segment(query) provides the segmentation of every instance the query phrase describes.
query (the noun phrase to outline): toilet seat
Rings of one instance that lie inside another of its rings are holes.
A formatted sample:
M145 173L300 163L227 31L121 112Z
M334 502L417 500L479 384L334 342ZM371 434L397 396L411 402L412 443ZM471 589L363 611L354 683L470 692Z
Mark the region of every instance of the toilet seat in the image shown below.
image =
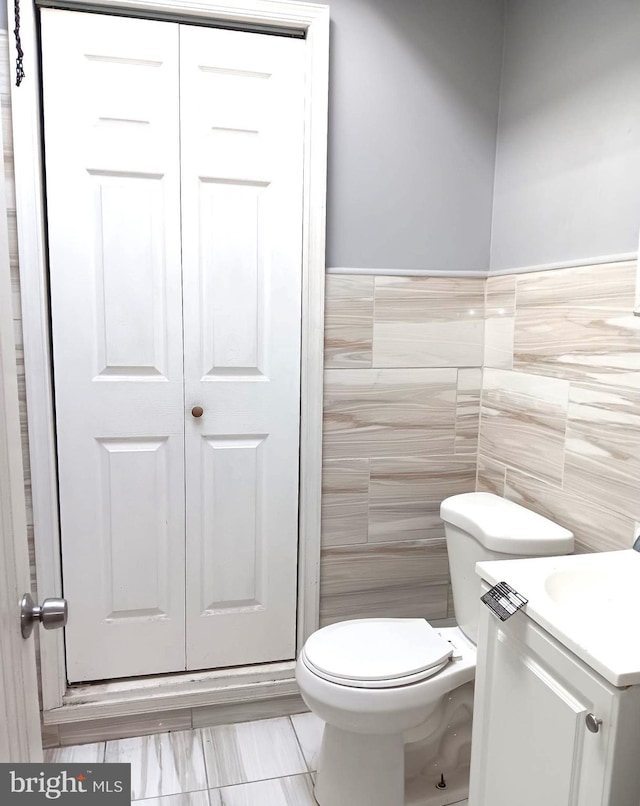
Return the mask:
M422 681L436 674L447 665L453 652L452 645L443 639L435 629L424 619L384 619L380 618L345 621L322 628L307 640L301 658L310 671L323 679L345 686L357 688L392 688Z

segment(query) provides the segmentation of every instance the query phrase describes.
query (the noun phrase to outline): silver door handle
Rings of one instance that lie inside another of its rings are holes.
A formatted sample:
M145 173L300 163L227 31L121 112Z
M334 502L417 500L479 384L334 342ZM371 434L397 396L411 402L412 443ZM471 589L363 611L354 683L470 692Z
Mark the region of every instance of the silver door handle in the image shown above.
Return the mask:
M593 733L598 733L602 724L602 720L595 717L594 713L588 713L585 718L586 725L588 730Z
M29 638L31 634L36 621L42 624L44 628L48 630L60 628L66 626L68 617L68 605L65 598L50 598L45 600L41 606L35 605L30 594L26 592L21 600L20 605L21 633L24 639Z

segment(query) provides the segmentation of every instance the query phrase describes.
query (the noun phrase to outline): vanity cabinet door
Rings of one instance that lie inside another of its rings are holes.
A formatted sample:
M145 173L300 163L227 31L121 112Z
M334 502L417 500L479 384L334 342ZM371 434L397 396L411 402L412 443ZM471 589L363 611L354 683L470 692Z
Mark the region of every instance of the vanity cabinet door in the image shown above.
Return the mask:
M603 806L610 803L608 778L616 719L616 690L581 663L522 613L502 624L484 608L481 615L471 765L470 806L574 806ZM589 731L586 721L589 714L602 721L595 733ZM614 806L627 806L620 801Z

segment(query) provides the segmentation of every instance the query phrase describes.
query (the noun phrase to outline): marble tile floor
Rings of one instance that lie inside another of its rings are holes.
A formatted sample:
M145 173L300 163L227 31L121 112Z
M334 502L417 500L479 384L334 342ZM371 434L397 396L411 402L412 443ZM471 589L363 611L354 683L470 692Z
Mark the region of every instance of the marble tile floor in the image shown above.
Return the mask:
M323 724L314 714L304 713L293 716L205 728L50 749L45 751L45 762L81 763L128 762L131 766L132 800L142 806L315 806L312 777L316 769ZM467 806L466 800L456 806Z

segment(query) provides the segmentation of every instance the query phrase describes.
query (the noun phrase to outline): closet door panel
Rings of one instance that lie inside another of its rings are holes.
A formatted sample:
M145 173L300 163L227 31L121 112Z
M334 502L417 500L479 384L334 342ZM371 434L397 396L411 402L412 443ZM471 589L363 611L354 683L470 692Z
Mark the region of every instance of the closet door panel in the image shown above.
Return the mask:
M187 663L189 670L294 658L297 575L303 129L304 95L304 42L275 36L181 26L181 108L185 378L187 409L197 405L205 409L202 417L186 417L187 525Z
M110 376L155 377L167 380L168 366L167 321L164 301L167 281L164 248L164 190L161 177L148 178L104 175L94 176L95 231L97 235L95 260L96 276L97 345L98 375L104 378ZM130 264L136 267L136 272L124 272L121 267Z
M45 145L50 256L51 306L59 471L64 591L70 610L66 637L68 677L75 681L158 673L184 669L184 419L180 228L179 117L179 27L175 24L46 9L42 12Z
M264 465L263 456L265 440L262 436L245 435L241 437L230 436L206 438L201 441L202 458L201 483L203 506L201 526L203 534L218 535L233 535L233 540L201 541L200 567L202 571L200 612L220 613L227 610L246 612L262 608L264 604L264 564L263 559L264 501L261 493L264 483ZM238 487L244 491L242 506L238 506L237 497Z
M214 378L242 371L247 375L264 375L265 343L266 268L259 254L259 234L264 185L249 183L208 182L201 182L199 197L199 224L201 235L201 256L208 262L209 270L200 274L200 291L202 303L203 377Z

